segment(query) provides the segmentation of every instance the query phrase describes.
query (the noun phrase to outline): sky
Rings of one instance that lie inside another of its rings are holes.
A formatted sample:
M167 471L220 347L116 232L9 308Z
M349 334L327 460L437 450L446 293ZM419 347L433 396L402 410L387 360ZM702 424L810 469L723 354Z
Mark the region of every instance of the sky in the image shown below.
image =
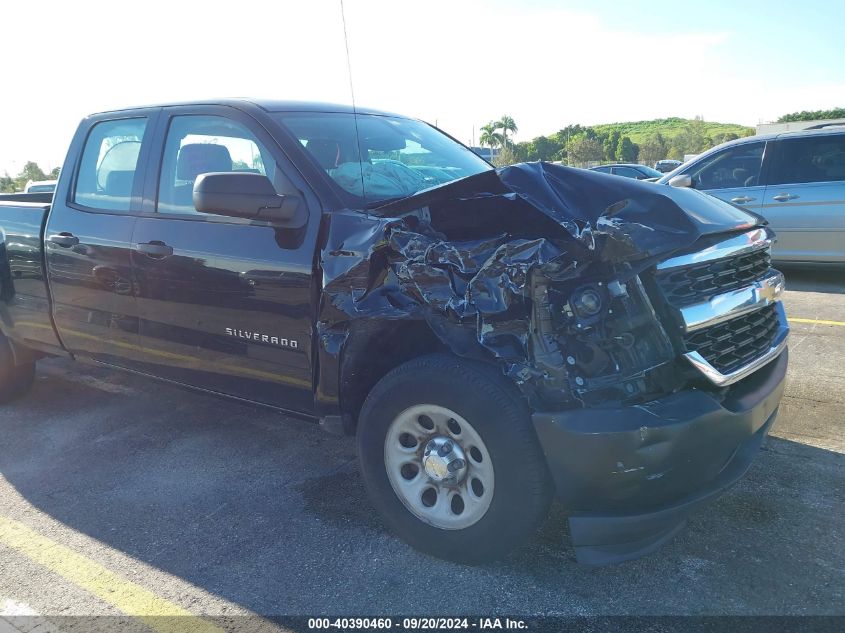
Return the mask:
M571 123L584 125L675 116L754 125L797 110L845 107L845 3L838 0L766 1L708 0L663 2L515 0L344 0L352 81L357 105L398 112L434 123L466 144L478 139L479 126L508 113L518 124L517 141L552 133ZM0 88L0 171L16 175L27 160L35 160L46 170L60 165L79 119L93 112L151 103L219 97L244 97L351 102L340 0L161 1L67 0L33 4L18 1L4 5L0 55L5 70Z

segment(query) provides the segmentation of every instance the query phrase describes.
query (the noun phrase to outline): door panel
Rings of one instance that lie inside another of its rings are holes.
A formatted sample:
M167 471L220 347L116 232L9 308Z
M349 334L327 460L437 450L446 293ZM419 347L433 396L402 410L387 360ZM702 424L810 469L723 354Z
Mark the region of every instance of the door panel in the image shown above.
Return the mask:
M778 237L773 252L775 259L785 261L825 262L845 262L845 134L809 134L780 140L774 143L769 170L763 213L770 222Z
M764 207L761 212L768 219L778 238L773 250L774 259L785 261L826 262L845 262L845 181L840 182L787 185L770 185L766 188Z
M278 158L267 150L274 143L263 131L246 128L251 120L228 111L221 117L216 109L186 111L176 108L166 125L161 174L151 185L158 201L156 213L139 218L135 229L131 259L137 280L140 340L145 371L186 384L303 413L313 412L312 335L314 320L313 261L318 221L296 229L196 212L189 195L197 175L210 171L252 171L271 176L278 190L291 186L279 171Z
M173 249L173 255L155 258L136 250L131 254L137 277L141 343L150 372L191 385L299 411L306 411L313 407L311 341L311 261L279 246L281 229L207 221L141 217L135 230L134 245L160 241Z
M725 189L707 190L706 193L725 201L757 213L762 213L765 191L765 186L754 186L752 187L745 187Z
M145 111L143 117L126 113L126 118L96 122L89 130L81 130L69 151L81 154L70 191L63 189L57 193L46 227L45 250L48 282L50 287L54 320L63 344L70 352L121 366L130 366L138 353L138 319L130 257L130 249L136 218L133 214L140 206L140 193L143 189L145 153L141 143L156 111Z
M91 214L71 209L49 222L46 243L46 257L55 323L64 346L73 353L85 355L117 365L125 365L137 349L138 319L133 287L129 248L136 217L104 214ZM50 240L50 236L73 236L78 242L65 245Z

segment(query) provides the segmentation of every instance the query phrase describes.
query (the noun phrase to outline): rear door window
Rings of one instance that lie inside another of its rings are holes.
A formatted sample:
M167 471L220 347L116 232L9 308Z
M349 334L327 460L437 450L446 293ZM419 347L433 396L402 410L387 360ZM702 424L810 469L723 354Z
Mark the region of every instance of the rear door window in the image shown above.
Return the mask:
M777 142L769 172L768 180L770 185L845 181L845 135L826 135L782 140Z
M765 144L762 142L746 143L727 148L702 161L689 172L697 189L704 190L713 190L751 187L759 184L762 160Z
M130 211L133 189L140 151L147 123L147 118L135 118L99 122L91 129L84 147L75 185L73 202L88 208L118 211Z

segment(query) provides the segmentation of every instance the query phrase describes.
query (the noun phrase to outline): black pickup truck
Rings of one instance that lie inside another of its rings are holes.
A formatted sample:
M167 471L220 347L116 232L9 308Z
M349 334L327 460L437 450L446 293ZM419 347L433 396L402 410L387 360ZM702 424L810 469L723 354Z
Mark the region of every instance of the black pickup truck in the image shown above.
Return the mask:
M688 514L742 477L777 413L786 371L788 327L780 300L784 277L769 266L772 234L761 218L693 190L672 188L544 163L527 163L496 170L457 141L423 122L391 114L324 104L235 100L138 108L96 114L82 121L70 147L54 196L19 196L0 202L0 397L7 402L28 389L37 359L61 354L272 407L358 437L361 472L372 503L396 533L422 551L470 563L502 556L537 529L555 495L564 504L578 560L596 564L628 559L655 549L679 530Z

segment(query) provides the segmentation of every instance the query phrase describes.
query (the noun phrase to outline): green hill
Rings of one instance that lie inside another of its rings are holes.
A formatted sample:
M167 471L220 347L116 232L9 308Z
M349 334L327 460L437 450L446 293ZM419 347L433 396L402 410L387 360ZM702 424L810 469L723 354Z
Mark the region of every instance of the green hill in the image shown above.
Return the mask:
M563 161L567 164L581 166L610 161L651 163L664 158L681 159L688 154L697 154L727 140L753 135L756 129L737 124L704 121L699 118L691 119L674 117L644 121L623 122L586 126L571 124L548 136L542 136L506 147L497 158L497 164L507 164L520 161L543 160Z
M628 136L634 143L641 144L648 138L658 132L668 140L680 134L693 120L676 117L659 119L644 121L613 123L590 126L600 135L609 135L616 131L622 136ZM733 123L719 123L704 121L703 126L704 135L712 138L716 136L732 133L740 137L755 133L753 128Z

